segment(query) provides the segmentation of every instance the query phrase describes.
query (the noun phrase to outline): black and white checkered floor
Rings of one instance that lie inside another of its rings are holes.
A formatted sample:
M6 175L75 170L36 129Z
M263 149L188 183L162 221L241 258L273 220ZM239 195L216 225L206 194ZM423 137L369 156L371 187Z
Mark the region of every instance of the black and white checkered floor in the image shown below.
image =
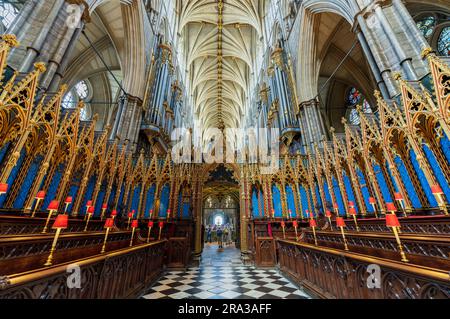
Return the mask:
M234 248L225 248L223 252L218 252L217 247L207 245L202 258L201 266L197 268L191 268L185 271L172 271L166 274L142 297L146 299L306 299L311 298L304 292L300 290L275 270L265 270L243 265L240 260L240 252Z

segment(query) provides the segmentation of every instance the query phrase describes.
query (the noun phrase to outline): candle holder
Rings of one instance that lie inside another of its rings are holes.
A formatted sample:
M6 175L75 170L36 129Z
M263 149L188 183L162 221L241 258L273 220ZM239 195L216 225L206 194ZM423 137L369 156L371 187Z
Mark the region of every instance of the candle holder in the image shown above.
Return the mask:
M53 257L56 250L57 243L61 232L63 229L67 229L68 225L68 215L63 214L58 216L57 217L53 226L52 229L55 229L56 231L52 245L50 252L50 253L44 266L51 266L53 261Z
M446 202L445 203L444 197L444 193L439 185L435 185L433 186L432 187L432 192L438 203L439 207L444 213L445 215L449 215Z
M161 239L162 230L164 226L164 222L159 222L159 231L158 240L162 240Z
M40 204L45 198L46 193L43 191L39 191L35 198L35 203L31 217L32 218L34 218L36 214L37 208L38 208Z
M95 209L93 206L90 206L87 212L87 218L85 227L84 232L87 232L89 223L93 215L94 215Z
M133 217L133 213L131 212L128 213L127 229L128 231L130 228L131 221Z
M408 217L406 212L404 204L404 200L402 194L397 192L397 193L393 194L396 196L394 196L396 201L398 202L400 207L401 207L402 212L404 215L404 217Z
M153 221L149 221L148 226L149 229L148 230L147 243L151 242L150 241L151 231L154 225L154 222Z
M111 217L114 221L117 215L117 210L114 209L111 213Z
M92 200L89 200L86 205L86 213L84 217L84 221L86 221L88 214L89 211L91 206L92 206Z
M294 220L293 223L294 228L296 236L296 241L299 241L298 234L298 224L297 220Z
M65 201L65 205L64 214L67 214L68 209L69 205L73 202L73 197L69 197L71 196L67 197Z
M104 203L102 206L102 210L101 216L100 218L102 222L104 218L106 213L107 207L107 203Z
M134 246L133 245L134 236L136 228L138 228L138 220L133 220L132 223L131 228L132 226L132 232L130 244L130 247Z
M345 251L349 251L348 244L345 235L344 227L346 227L345 221L344 218L340 217L337 217L336 220L336 225L339 229L340 227L342 238L343 238L344 246Z
M375 198L371 197L369 198L369 202L372 207L374 211L375 217L378 218L379 218L376 208L376 202Z
M106 247L108 236L110 231L114 226L114 221L112 218L108 218L105 223L105 224L104 228L106 229L105 236L102 248L101 253L102 254L106 252Z
M326 212L326 216L329 222L331 232L332 231L333 231L332 221L331 219L332 215L330 211L328 209Z
M359 226L358 225L357 218L356 214L357 215L356 209L353 207L349 209L349 213L353 218L356 228L357 232L361 231L360 230Z
M318 246L317 236L316 235L316 231L317 223L315 219L311 218L310 221L310 226L313 230L314 241L316 246Z
M49 205L47 209L48 209L49 213L43 230L42 233L43 234L47 233L49 223L52 215L56 212L57 212L59 206L59 202L57 200L53 200Z
M283 234L283 239L286 239L285 229L285 225L286 226L284 221L281 221L281 225Z
M398 229L402 228L401 227L400 223L396 215L392 214L386 216L386 223L387 227L391 228L393 232L396 239L401 257L402 262L409 262L404 251L399 234Z

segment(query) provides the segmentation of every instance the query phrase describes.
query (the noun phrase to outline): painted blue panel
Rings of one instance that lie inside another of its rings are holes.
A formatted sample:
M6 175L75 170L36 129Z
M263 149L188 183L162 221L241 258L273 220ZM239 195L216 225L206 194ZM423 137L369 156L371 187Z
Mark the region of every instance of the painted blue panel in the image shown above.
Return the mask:
M253 187L252 196L252 209L253 217L255 218L259 218L260 216L258 200L257 190L254 188Z
M450 142L449 138L445 135L441 138L440 143L441 147L444 154L448 162L450 163Z
M344 216L346 215L345 210L345 205L343 200L342 195L340 190L338 181L333 177L332 178L334 192L339 209L339 214L340 216Z
M60 164L60 165L56 170L47 192L47 194L42 206L42 210L46 210L49 205L51 201L55 199L59 185L63 176L63 174L64 164Z
M329 183L325 182L324 181L323 190L324 188L325 198L327 202L327 207L328 209L330 204L332 207L332 199L328 185L328 184Z
M319 207L319 212L323 214L324 214L323 209L323 204L322 199L318 185L316 183L315 190L317 199Z
M434 196L432 193L431 188L427 181L425 176L422 170L419 166L419 163L417 162L416 155L411 149L410 151L410 159L415 171L416 171L418 177L424 191L431 207L437 207L438 205Z
M308 210L309 211L308 199L306 191L304 187L302 186L300 186L300 195L302 206L302 210L303 216L307 218L308 216L306 211Z
M95 215L96 217L101 216L102 210L102 206L103 206L106 193L104 189L101 189L98 194L97 197L97 199L95 205ZM109 213L108 212L108 208L107 211L105 214Z
M280 191L277 185L273 185L272 188L272 193L273 205L275 213L275 217L282 217L282 213L281 196Z
M112 208L111 209L111 210L115 208L113 207L114 203L114 199L116 195L116 189L114 186L111 190L111 191L108 201L108 207Z
M76 196L83 196L82 204L81 205L79 214L83 216L86 214L86 207L87 201L92 200L92 197L96 182L96 176L92 176L89 181L84 194L79 194Z
M74 184L76 185L71 185L69 191L68 196L71 196L73 199L72 204L69 205L68 209L68 213L72 213L73 211L73 207L75 199L76 201L76 196L78 192L79 186L78 184ZM82 209L84 208L80 208L80 212Z
M397 167L399 171L400 176L405 186L406 190L414 208L422 208L422 206L419 198L416 192L412 182L410 178L406 168L402 160L398 155L394 160Z
M286 194L288 210L291 210L292 217L296 217L297 215L296 209L295 206L295 200L294 193L291 186L287 184L286 189Z
M446 197L446 198L450 198L450 188L448 183L442 171L436 158L431 150L425 145L423 145L423 149L431 167L434 173L436 178L442 189Z
M120 188L120 193L119 198L117 210L119 214L124 215L122 214L126 214L125 209L126 211L126 203L123 203L123 201L125 193L125 188L122 184L121 190Z
M138 209L139 209L139 205L141 190L142 188L140 184L139 186L134 189L134 192L132 192L133 196L132 200L131 209L130 209L131 211L135 210L136 213L139 214Z
M393 202L392 197L390 193L388 185L384 177L382 170L380 166L376 164L373 164L374 173L380 187L381 192L385 203L391 203ZM392 176L391 179L393 181Z
M40 164L42 160L42 156L37 156L33 161L30 166L24 181L20 189L17 197L14 203L13 207L17 209L19 209L23 208L26 200L29 194L29 191L33 184L35 178L40 166Z
M183 203L183 211L182 216L183 218L187 218L191 217L190 214L190 202L185 202L187 203Z
M371 197L370 194L364 175L360 169L359 168L356 170L359 182L359 184L361 188L362 195L364 200L367 211L368 212L375 212L371 204L370 206L369 198Z
M0 150L0 164L4 164L2 162L4 159L9 149L10 143L11 142L6 143Z
M16 178L20 170L20 166L21 167L26 156L26 154L25 150L22 150L21 155L18 160L16 165L11 172L11 173L7 181L8 186L9 184L9 189L7 190L10 190L11 186ZM5 200L6 202L7 196L8 195L4 195L0 196L0 207L3 207Z
M345 174L343 175L344 185L345 186L347 193L349 202L352 201L355 203L355 208L358 213L359 211L359 209L357 205L356 206L356 201L352 186L349 177Z
M170 190L170 186L171 185L167 184L162 188L161 195L160 205L159 212L159 217L167 217L167 211L169 207Z
M149 189L147 195L145 206L145 217L148 218L150 217L150 210L153 210L154 208L154 203L155 195L156 185L153 184Z

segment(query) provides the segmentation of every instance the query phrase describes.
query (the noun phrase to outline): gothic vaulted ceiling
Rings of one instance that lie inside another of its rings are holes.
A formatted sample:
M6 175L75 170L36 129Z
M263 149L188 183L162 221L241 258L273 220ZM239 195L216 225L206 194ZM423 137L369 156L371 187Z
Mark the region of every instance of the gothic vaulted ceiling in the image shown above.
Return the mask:
M183 42L186 71L188 86L197 117L201 122L204 128L223 128L227 127L238 128L245 112L249 97L249 91L253 83L253 72L258 70L254 64L258 40L261 36L262 31L261 22L262 2L258 0L179 0L178 4L179 20L179 29L180 38Z

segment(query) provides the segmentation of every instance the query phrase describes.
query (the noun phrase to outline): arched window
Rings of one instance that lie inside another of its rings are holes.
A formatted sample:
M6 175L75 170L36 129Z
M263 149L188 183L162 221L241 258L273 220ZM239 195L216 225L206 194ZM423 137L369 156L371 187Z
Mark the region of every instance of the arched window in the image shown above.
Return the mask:
M18 14L19 10L11 4L10 3L6 3L4 1L0 2L0 20L6 30L10 26Z
M348 90L347 99L347 105L348 109L346 115L347 121L348 119L349 124L354 125L359 125L361 122L359 114L356 108L357 105L361 105L363 113L369 114L373 112L372 108L369 103L357 88L352 87Z
M417 22L417 26L424 36L424 37L428 38L433 34L436 24L436 18L433 16L428 16L418 21Z
M448 27L443 28L439 36L438 41L437 47L439 54L443 55L444 56L450 56L450 26L446 26Z
M65 108L73 108L75 103L76 103L73 93L70 90L65 96L62 102L62 106Z
M77 83L65 96L62 102L62 106L65 108L76 108L78 101L84 101L84 106L80 112L80 118L82 121L86 121L90 119L92 115L91 108L89 103L91 98L91 92L89 83L85 80L84 80Z

